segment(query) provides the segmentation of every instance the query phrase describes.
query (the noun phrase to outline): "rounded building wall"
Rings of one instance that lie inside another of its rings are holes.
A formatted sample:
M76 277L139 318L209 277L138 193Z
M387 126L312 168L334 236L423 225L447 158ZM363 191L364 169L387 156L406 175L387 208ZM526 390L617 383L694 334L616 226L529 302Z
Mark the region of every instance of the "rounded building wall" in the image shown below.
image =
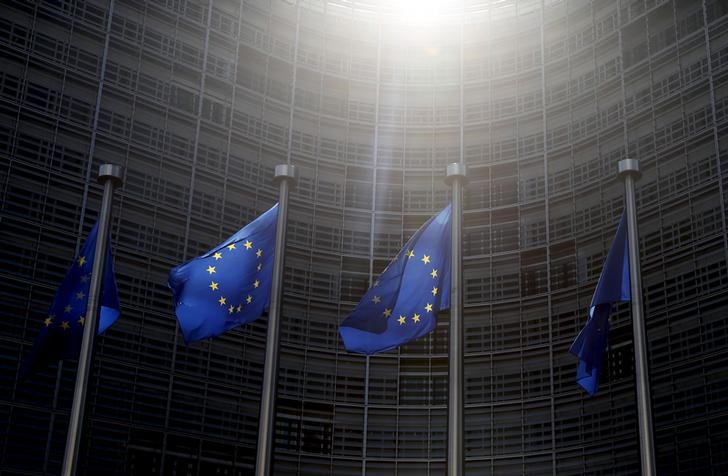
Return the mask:
M78 242L95 220L101 194L90 178L102 160L123 165L127 174L115 204L112 231L122 319L99 339L90 386L83 471L116 470L120 474L250 474L254 466L267 320L263 318L212 340L186 346L178 332L166 279L170 268L209 249L276 202L273 167L289 161L301 170L290 202L274 439L275 474L445 474L447 440L448 316L442 313L434 333L395 350L367 358L344 351L336 329L381 270L422 223L449 202L445 165L462 160L469 167L463 221L465 449L466 474L633 474L639 471L632 337L629 307L616 306L599 394L588 399L575 383L576 360L567 350L586 319L587 308L624 205L616 162L625 157L639 158L643 174L637 185L640 243L658 474L725 473L728 303L726 216L728 9L720 1L522 1L460 2L425 22L405 21L387 6L371 2L193 1L78 0L2 5L0 94L2 261L0 307L4 373L12 393L4 403L2 469L35 473L59 470L76 364L50 368L26 384L17 381L18 361L27 351Z

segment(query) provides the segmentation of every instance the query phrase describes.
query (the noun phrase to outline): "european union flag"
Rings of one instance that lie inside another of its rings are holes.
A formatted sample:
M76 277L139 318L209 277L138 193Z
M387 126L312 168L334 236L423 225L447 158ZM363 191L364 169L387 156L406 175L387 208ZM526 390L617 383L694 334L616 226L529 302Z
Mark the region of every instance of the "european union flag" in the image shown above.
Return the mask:
M353 311L341 324L339 330L346 350L368 354L389 350L429 333L436 327L436 313L449 307L451 248L451 208L449 204L444 210L424 224L410 239L373 284Z
M272 275L278 208L277 204L226 240L208 252L171 270L168 284L174 296L176 316L185 339L188 343L219 335L230 329L257 319L269 305Z
M579 358L577 373L577 383L592 396L597 393L599 377L606 348L609 325L608 320L613 302L631 301L629 266L629 254L627 236L626 214L622 215L615 238L610 249L596 288L589 310L589 317L584 327L570 348L570 352Z
M41 331L36 338L33 348L21 371L21 375L27 375L30 371L60 359L75 358L79 353L85 324L90 282L97 240L98 222L92 229L78 255L69 269L54 297L47 316L42 323ZM110 243L107 247L101 289L98 334L102 333L116 321L120 313L118 294L113 269L113 259Z

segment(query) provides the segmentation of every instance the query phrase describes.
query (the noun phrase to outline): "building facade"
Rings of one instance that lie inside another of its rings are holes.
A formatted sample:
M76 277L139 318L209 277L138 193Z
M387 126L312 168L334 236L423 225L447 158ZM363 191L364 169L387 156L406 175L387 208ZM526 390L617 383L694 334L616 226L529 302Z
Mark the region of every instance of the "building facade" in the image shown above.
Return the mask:
M640 242L658 474L727 474L728 468L728 247L725 210L728 203L728 7L722 0L465 0L441 7L435 18L398 10L389 2L329 0L150 0L13 0L0 5L0 350L3 393L0 397L0 475L59 473L77 364L66 361L19 383L20 360L28 353L58 283L98 214L101 192L94 175L103 161L125 166L124 186L116 192L112 235L123 316L97 343L89 391L81 471L88 474L248 475L254 469L266 326L265 318L213 340L185 346L177 327L167 280L170 268L216 245L277 200L272 168L281 163L294 163L302 173L290 203L275 430L275 473L283 475L441 475L446 471L448 314L430 336L369 359L343 351L336 327L411 234L449 201L445 165L462 160L468 165L463 236L465 351L465 466L467 474L636 474L639 470L632 336L628 305L616 306L600 393L588 399L575 383L576 361L567 350L583 324L592 293L624 205L616 162L625 157L639 158L644 175L637 183Z

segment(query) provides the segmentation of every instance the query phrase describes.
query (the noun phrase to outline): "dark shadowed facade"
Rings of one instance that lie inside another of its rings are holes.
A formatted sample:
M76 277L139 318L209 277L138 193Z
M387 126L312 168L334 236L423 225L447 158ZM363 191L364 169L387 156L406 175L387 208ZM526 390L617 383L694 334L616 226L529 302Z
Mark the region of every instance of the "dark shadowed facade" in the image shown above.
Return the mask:
M20 358L29 351L58 283L97 215L101 191L94 179L101 161L125 166L125 184L116 194L112 234L122 310L120 321L98 340L90 384L82 468L89 474L248 475L254 468L266 325L266 318L208 342L185 346L178 331L166 282L170 268L214 246L274 203L273 167L290 160L302 173L290 205L275 440L276 475L443 475L447 442L447 314L430 337L370 359L343 352L336 327L409 236L448 202L445 165L463 158L469 169L463 229L465 326L465 446L467 474L636 474L639 470L632 336L628 306L616 308L601 391L588 399L574 382L576 361L567 351L581 326L624 203L616 163L627 156L640 159L644 177L636 185L658 474L728 474L728 276L725 208L728 204L728 7L724 1L640 0L630 1L466 0L452 4L430 25L403 22L387 1L306 0L297 5L279 0L50 0L34 3L18 0L0 5L0 475L59 473L75 374L75 361L52 367L23 384L17 382Z

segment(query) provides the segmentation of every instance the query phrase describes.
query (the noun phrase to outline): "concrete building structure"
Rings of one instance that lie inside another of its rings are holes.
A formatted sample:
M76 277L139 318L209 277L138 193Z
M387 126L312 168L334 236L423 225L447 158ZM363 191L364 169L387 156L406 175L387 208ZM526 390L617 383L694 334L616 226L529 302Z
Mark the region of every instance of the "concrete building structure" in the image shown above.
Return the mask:
M468 165L463 236L465 351L465 466L467 474L636 474L639 468L631 324L628 305L616 306L601 391L590 399L575 384L576 361L567 350L585 321L587 307L624 205L616 162L625 157L639 158L643 175L636 188L658 474L728 474L728 80L728 7L724 1L636 0L632 1L468 0L440 5L425 3L406 15L391 2L368 0L150 0L17 0L0 5L0 379L0 475L59 473L75 373L75 361L51 368L23 383L18 381L19 361L28 353L58 283L96 217L101 195L94 178L100 162L123 164L126 181L116 194L112 234L122 310L120 321L98 340L90 384L82 468L86 474L247 475L254 469L266 318L207 342L185 345L177 328L166 277L172 267L209 249L273 204L278 194L272 179L275 164L294 163L302 174L290 204L275 431L276 475L444 475L447 441L447 313L431 336L370 359L343 351L336 327L410 235L448 202L445 164L462 161Z

